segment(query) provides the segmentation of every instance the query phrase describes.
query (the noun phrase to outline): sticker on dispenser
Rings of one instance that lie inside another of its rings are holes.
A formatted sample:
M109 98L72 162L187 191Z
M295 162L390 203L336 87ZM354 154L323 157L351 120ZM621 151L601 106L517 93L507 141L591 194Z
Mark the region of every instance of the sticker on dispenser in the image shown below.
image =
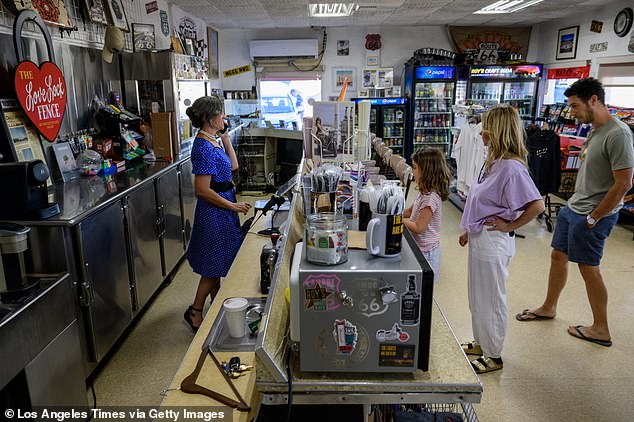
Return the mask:
M406 326L414 326L419 324L420 318L420 293L416 291L416 275L408 274L407 289L401 296L401 309L400 324Z
M338 276L331 274L314 274L307 277L303 284L305 295L304 305L306 310L311 309L314 311L334 311L342 306L339 293L340 291L341 280ZM323 302L318 304L310 301L308 295L314 293L308 293L307 290L313 290L319 285L319 295L324 295L323 299L319 298L316 300L320 300Z
M337 348L337 354L342 355L349 355L353 353L356 347L358 338L358 331L356 326L349 321L344 319L345 320L335 320L333 333L333 337Z
M379 347L379 366L396 367L411 367L415 366L415 345L381 344Z
M304 288L305 298L305 310L322 311L328 311L327 298L334 293L323 287L318 283L312 288Z
M379 329L376 333L376 340L382 343L385 342L393 342L395 341L406 342L410 339L410 335L406 332L404 332L402 328L398 323L394 323L394 324L390 330Z

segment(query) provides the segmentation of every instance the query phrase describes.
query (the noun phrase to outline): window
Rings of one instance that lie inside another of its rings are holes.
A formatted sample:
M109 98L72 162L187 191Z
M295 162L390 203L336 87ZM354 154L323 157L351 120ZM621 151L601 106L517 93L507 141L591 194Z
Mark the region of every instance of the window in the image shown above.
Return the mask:
M321 80L317 77L308 79L304 79L290 77L282 78L266 78L261 78L259 82L259 89L260 107L263 119L268 121L274 126L301 130L302 127L303 117L312 117L312 106L308 100L321 101Z
M599 78L605 87L606 97L605 103L610 105L625 108L634 108L634 75L634 63L625 63L623 64L602 64L599 73Z

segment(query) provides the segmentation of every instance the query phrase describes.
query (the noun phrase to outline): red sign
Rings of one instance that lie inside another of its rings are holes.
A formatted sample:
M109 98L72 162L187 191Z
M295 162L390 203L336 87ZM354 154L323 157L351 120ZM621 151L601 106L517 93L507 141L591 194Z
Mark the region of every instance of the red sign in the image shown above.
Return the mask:
M379 34L367 34L366 37L365 48L372 51L380 49L382 47L381 40L381 35Z
M548 69L548 79L580 79L589 77L590 70L590 66L586 66L582 67L562 68Z
M38 67L35 63L28 61L22 61L15 70L15 87L18 99L27 116L46 139L53 142L59 132L66 107L66 85L61 70L53 62L44 62Z

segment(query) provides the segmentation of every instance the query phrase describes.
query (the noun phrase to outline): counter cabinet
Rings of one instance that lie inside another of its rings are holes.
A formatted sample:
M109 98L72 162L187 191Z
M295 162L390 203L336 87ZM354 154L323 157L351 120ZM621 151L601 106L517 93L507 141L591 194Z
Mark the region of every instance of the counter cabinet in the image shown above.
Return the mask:
M81 179L75 191L64 185L58 186L62 208L61 218L43 221L23 222L32 228L30 243L34 249L33 256L39 256L34 269L38 272L53 272L68 271L76 290L75 306L79 324L84 373L87 378L164 282L173 274L184 255L191 234L196 200L191 171L191 162L188 157L171 164L163 164L116 176L116 185L126 187L110 195L100 186L108 183L101 178ZM87 190L103 193L101 197L82 195ZM79 197L70 197L67 192L77 192ZM82 213L70 212L70 207Z

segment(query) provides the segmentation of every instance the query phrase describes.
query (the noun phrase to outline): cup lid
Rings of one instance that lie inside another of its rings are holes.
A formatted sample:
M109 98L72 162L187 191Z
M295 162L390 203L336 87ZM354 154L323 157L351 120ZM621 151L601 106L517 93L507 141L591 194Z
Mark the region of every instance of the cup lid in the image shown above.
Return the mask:
M228 311L241 311L247 308L248 304L248 300L244 298L229 298L225 300L223 304L224 308Z

